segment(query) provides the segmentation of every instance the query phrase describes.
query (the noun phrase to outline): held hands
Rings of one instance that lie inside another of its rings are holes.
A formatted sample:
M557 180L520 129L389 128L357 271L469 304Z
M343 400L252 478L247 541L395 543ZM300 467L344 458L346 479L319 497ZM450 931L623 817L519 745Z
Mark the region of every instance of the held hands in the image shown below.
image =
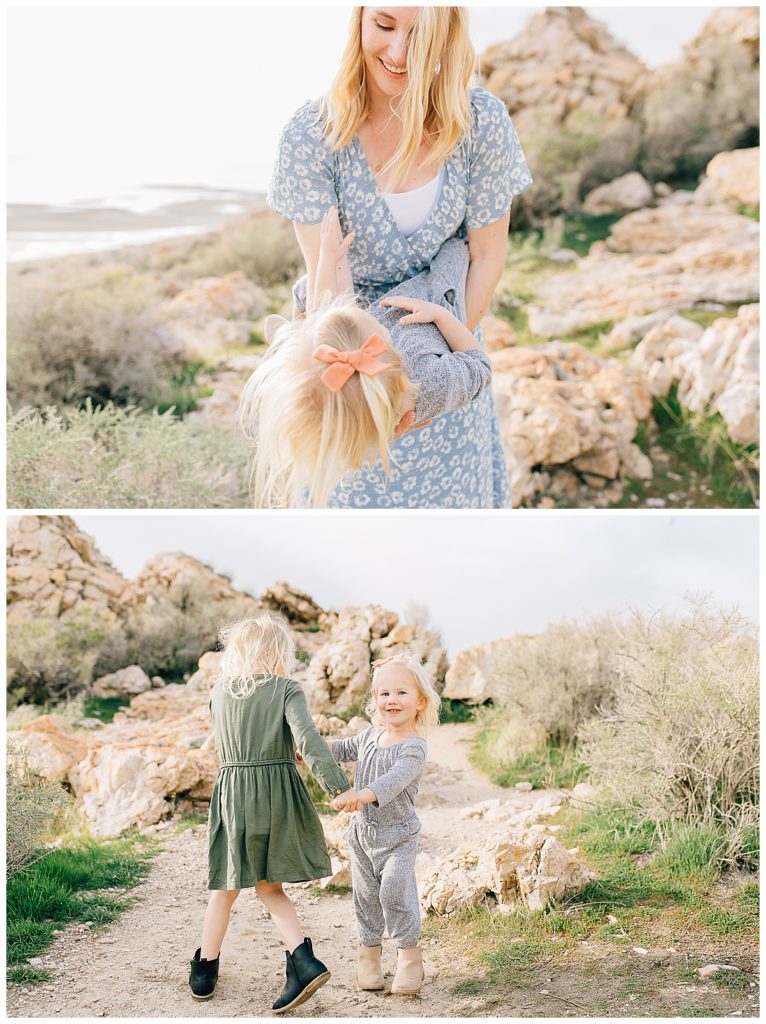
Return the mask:
M443 318L446 311L437 304L416 298L401 296L394 296L379 300L381 306L390 306L409 311L410 312L399 320L400 325L434 323Z
M360 810L366 802L355 789L350 789L335 797L330 804L333 809L338 810L352 812Z

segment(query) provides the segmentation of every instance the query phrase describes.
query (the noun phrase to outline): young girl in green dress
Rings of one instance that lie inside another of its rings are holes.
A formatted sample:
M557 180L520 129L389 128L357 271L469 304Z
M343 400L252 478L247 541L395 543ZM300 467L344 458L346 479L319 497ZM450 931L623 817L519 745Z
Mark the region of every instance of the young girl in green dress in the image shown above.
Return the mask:
M220 768L210 801L208 849L208 888L212 890L205 915L201 944L192 958L189 982L194 999L211 999L218 979L220 948L229 923L231 909L242 888L252 887L270 914L286 946L286 986L272 1008L280 1014L306 1001L331 976L325 965L314 955L310 938L306 938L294 907L281 883L313 880L331 875L331 866L320 823L295 764L295 748L330 797L339 795L350 787L312 721L301 686L290 678L295 646L285 621L267 613L226 626L220 635L223 648L219 677L211 692L210 704Z

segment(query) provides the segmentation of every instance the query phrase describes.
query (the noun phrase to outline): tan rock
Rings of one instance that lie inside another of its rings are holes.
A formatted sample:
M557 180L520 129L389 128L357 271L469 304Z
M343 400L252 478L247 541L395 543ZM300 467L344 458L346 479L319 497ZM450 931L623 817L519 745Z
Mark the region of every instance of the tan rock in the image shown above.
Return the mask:
M50 782L66 782L73 767L85 757L88 749L88 738L76 734L66 720L56 714L49 714L35 719L22 728L20 733L14 737L14 743L26 756L30 768L33 773Z
M639 172L632 171L596 188L589 192L582 204L583 212L592 216L598 216L641 209L651 204L653 200L653 193L651 185Z
M93 695L100 698L122 697L136 695L152 689L152 681L139 665L132 665L113 673L107 674L94 681L91 688Z

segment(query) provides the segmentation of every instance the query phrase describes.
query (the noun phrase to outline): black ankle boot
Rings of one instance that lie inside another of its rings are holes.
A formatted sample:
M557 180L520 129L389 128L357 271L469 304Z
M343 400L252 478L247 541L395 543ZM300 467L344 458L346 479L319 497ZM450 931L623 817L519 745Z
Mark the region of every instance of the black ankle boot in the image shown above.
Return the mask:
M277 1013L283 1013L303 1003L327 981L331 976L326 966L314 956L311 940L307 938L291 953L286 950L286 984L280 996L271 1008Z
M213 996L218 977L220 956L213 960L201 959L201 948L198 948L190 962L189 984L191 989L192 997L198 1000L207 1000Z

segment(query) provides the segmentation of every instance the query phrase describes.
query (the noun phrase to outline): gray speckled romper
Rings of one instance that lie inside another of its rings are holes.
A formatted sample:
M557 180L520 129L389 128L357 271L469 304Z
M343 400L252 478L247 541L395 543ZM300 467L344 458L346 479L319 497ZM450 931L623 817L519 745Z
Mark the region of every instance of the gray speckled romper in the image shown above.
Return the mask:
M414 800L427 756L427 743L420 737L408 738L389 747L378 747L379 728L371 727L356 736L333 742L332 753L337 762L357 762L355 785L357 791L369 788L375 792L377 800L354 814L348 834L352 867L353 901L360 945L376 946L381 944L384 929L397 948L410 948L418 944L421 919L415 871L417 837L421 824L415 811Z

